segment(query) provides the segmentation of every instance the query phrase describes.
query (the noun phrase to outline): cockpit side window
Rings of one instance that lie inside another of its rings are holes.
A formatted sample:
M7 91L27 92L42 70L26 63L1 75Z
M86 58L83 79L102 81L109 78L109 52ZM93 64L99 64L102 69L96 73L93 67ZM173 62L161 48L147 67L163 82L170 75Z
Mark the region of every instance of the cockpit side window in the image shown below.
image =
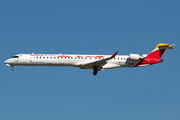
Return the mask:
M10 58L19 58L19 56L13 56Z

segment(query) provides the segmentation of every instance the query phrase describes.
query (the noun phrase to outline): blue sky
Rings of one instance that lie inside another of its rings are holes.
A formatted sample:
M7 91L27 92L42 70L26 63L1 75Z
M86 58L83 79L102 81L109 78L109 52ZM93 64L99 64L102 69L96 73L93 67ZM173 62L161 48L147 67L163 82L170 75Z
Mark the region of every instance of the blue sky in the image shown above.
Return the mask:
M176 120L180 119L180 95L179 93L180 89L179 58L180 48L178 47L180 43L180 13L179 0L129 0L125 1L117 0L93 0L89 1L79 0L56 1L36 0L27 1L21 0L0 1L0 4L0 61L1 61L0 68L0 119L5 120L86 120L115 120L119 119L128 120L150 120L154 119L167 120L171 119ZM145 54L151 52L158 43L178 44L171 50L167 50L163 56L164 62L159 64L140 68L122 68L100 71L97 76L92 76L92 70L82 70L77 68L69 67L15 67L15 72L11 72L11 68L4 65L3 61L16 54L22 53L59 54L112 54L119 50L118 54L127 55L131 53Z

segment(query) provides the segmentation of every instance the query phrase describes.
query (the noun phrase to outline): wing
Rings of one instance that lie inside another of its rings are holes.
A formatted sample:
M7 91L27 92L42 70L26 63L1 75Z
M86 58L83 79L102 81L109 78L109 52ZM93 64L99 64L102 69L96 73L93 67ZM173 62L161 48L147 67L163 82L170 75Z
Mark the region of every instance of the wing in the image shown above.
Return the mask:
M98 67L96 68L101 69L103 65L104 66L107 62L107 61L115 57L119 51L118 51L110 57L102 60L100 60L93 62L81 65L81 67L79 68L86 69L93 69L94 67Z

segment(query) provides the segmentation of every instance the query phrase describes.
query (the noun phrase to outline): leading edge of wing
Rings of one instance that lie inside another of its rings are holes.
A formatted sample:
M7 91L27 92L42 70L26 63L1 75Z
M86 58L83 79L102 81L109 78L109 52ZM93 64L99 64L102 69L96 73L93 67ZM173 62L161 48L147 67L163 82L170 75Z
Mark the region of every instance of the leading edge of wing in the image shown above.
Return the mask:
M95 66L99 68L100 70L102 67L103 66L108 62L105 62L111 59L115 58L115 57L119 51L118 51L110 57L108 58L96 61L85 64L82 64L80 68L85 69L93 69Z

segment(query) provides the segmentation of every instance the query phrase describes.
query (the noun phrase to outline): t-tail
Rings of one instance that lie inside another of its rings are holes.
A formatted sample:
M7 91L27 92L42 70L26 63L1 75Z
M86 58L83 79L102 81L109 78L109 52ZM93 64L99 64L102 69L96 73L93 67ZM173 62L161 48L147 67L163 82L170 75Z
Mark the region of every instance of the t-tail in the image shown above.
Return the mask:
M137 67L149 65L155 64L163 61L161 58L166 49L174 49L171 47L173 46L165 43L160 43L158 44L157 45L151 53L150 53L146 56L145 56L144 60L143 60L136 65Z

